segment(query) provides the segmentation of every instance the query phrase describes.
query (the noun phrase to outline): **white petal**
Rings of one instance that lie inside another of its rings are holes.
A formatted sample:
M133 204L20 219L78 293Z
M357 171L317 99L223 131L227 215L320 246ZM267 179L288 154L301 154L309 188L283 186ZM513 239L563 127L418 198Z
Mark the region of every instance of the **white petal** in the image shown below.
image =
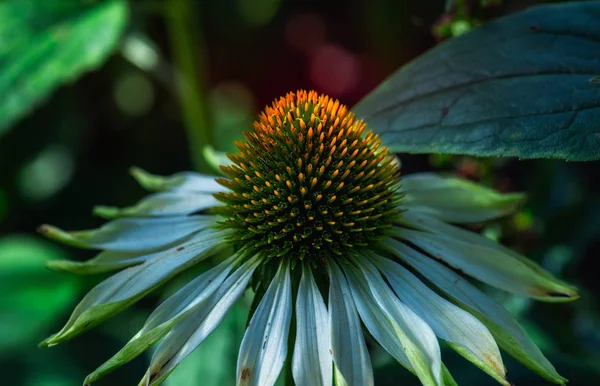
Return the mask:
M370 333L384 349L406 368L412 373L416 375L415 371L407 357L398 335L399 327L379 306L372 294L369 286L362 273L352 266L348 265L344 265L344 269L353 295L354 301L359 312L361 319ZM442 379L445 385L456 385L456 384L447 368L442 364Z
M94 213L99 216L106 218L127 217L164 216L177 216L186 215L213 207L220 203L209 193L202 193L191 191L180 190L153 194L143 199L134 206L123 208L99 206L94 208Z
M161 253L161 250L153 253L143 252L102 251L95 257L84 262L65 260L50 260L45 263L47 267L56 271L65 272L69 272L77 274L95 274L107 272L120 269L141 263L146 260L156 255Z
M199 216L156 218L124 218L111 221L96 229L84 231L66 232L54 227L47 225L40 227L39 231L46 236L65 243L85 248L93 248L120 251L150 251L176 242L195 232L206 228L217 221L216 216Z
M560 376L512 315L501 306L452 270L412 249L400 243L388 244L396 251L397 255L464 308L477 317L486 325L500 346L511 355L539 374L554 382L562 383L565 379Z
M256 268L260 263L260 259L256 257L247 261L229 276L218 290L207 303L195 309L184 317L167 335L157 348L152 358L151 363L142 383L149 385L158 385L174 370L176 366L206 339L219 325L223 320L228 312L245 291L250 279Z
M504 365L498 348L494 339L486 327L473 316L438 295L426 286L415 276L402 266L386 258L372 255L377 267L385 276L396 293L402 300L406 304L431 327L438 337L447 341L461 353L501 383L508 386Z
M209 176L191 172L181 172L172 176L173 179L178 181L171 187L176 190L201 192L208 193L214 193L226 191L224 187L215 181L216 176Z
M303 265L303 271L297 294L296 309L296 338L292 362L292 370L296 386L310 386L315 385L330 386L332 382L332 359L329 352L330 344L329 320L328 312L318 287L315 282L310 268Z
M573 300L578 296L573 288L558 280L533 262L498 244L475 233L464 230L423 215L417 215L409 212L404 212L402 221L411 226L425 230L426 232L397 228L396 235L416 245L437 258L473 277L486 283L512 293L528 296L547 301L566 301Z
M291 282L288 263L281 263L277 273L270 284L254 314L244 335L240 348L237 365L237 385L268 386L275 384L287 356L287 346L289 329L292 312L292 301Z
M170 278L214 253L229 246L221 241L228 233L223 231L207 230L199 234L192 240L178 248L165 251L139 265L121 271L105 280L92 289L82 300L75 309L63 329L42 343L44 345L53 345L65 340L69 339L94 326L132 304Z
M334 261L328 263L330 280L329 295L329 321L331 337L331 346L332 354L335 365L335 375L336 385L362 386L374 384L373 372L369 354L365 342L359 318L352 298L352 294L345 277Z
M342 266L346 274L353 297L361 319L367 329L377 342L401 364L413 373L415 372L408 358L405 353L397 332L399 328L395 322L381 309L372 294L368 284L363 274L356 268L349 265Z
M416 374L424 385L442 385L441 371L442 365L439 345L436 337L429 325L425 322L403 303L397 297L381 276L376 267L364 257L355 260L359 266L377 303L397 327L395 331L403 346L406 354Z
M171 247L176 248L195 237L195 234L191 234L176 242L159 248L148 251L102 251L93 258L83 262L67 260L51 260L46 262L47 267L56 271L69 272L77 274L97 274L117 270L141 263L154 257L159 255Z
M209 193L213 193L222 192L226 190L222 185L218 184L215 180L216 176L211 176L201 175L196 173L190 172L179 173L175 176L180 181L178 185L173 188L177 190L202 192Z
M179 190L191 191L209 193L213 193L225 191L226 189L216 182L214 176L205 175L192 172L182 172L168 176L160 176L149 173L139 168L131 168L131 173L136 180L145 188L152 191Z
M433 173L420 173L402 177L402 191L406 193L402 204L411 210L430 215L445 221L462 223L486 221L512 213L524 199L524 195L516 193L510 194L502 194L481 185L466 180L453 177L446 177Z
M88 385L135 358L167 334L172 327L187 314L204 305L220 286L226 278L240 256L235 255L208 271L200 275L170 297L157 308L152 313L140 331L117 353L92 373L86 377L84 384Z
M174 319L179 318L207 301L212 295L221 285L227 277L235 264L240 259L241 255L235 255L206 272L200 275L181 288L162 303L151 313L143 327L142 331L148 330Z

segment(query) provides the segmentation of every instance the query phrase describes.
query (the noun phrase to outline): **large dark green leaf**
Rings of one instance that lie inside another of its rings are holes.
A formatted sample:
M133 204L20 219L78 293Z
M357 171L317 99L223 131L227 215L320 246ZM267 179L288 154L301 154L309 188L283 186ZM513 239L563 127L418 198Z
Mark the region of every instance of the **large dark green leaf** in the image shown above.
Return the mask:
M0 136L12 124L43 99L55 88L65 82L73 80L84 71L95 68L101 64L116 45L124 27L127 15L125 0L92 1L76 0L11 0L0 2L0 85Z
M440 45L395 73L354 108L358 116L366 120L392 150L400 152L467 154L481 156L516 156L522 158L558 158L570 160L592 160L600 158L600 85L592 79L600 73L600 1L588 1L536 7L520 13L494 21Z

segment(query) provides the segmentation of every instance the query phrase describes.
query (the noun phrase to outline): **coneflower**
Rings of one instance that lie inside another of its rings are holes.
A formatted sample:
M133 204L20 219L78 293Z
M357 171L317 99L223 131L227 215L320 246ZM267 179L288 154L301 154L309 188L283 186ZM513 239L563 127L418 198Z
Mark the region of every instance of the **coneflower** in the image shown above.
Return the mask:
M442 363L438 338L504 385L509 385L499 347L545 378L560 385L565 382L511 315L455 271L502 290L544 301L566 301L576 299L576 291L524 257L473 232L451 225L491 220L510 213L523 198L521 194L502 194L464 180L427 173L400 177L398 164L373 131L336 100L312 92L298 91L280 99L264 110L236 154L228 156L233 164L221 167L226 179L186 172L163 178L134 168L133 177L154 193L128 209L97 207L96 214L114 219L97 230L68 232L44 225L39 230L48 237L79 247L104 250L96 257L84 263L53 261L50 268L78 273L94 273L123 269L94 287L79 304L62 330L41 343L50 347L86 331L124 309L178 273L212 256L230 256L186 285L159 306L125 347L85 379L88 385L160 341L141 385L157 385L219 325L229 310L251 284L261 296L241 343L237 368L237 385L274 385L289 355L296 385L372 385L374 380L362 326L401 364L417 376L424 385L453 385L455 381ZM288 348L289 329L295 331L295 344Z

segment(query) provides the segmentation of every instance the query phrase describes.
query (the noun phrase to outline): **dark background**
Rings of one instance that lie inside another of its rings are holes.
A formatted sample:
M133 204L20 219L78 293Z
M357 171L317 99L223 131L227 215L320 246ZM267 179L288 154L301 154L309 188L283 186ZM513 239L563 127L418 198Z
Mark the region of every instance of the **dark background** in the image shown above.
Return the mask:
M189 139L176 85L177 60L174 56L173 23L189 23L192 59L196 64L198 80L186 78L199 92L214 145L220 151L233 151L233 143L250 124L258 111L275 98L300 88L313 89L330 95L351 106L396 69L444 39L490 19L529 6L537 1L465 1L447 10L444 1L375 0L371 1L247 0L187 1L185 22L172 17L169 1L130 1L130 23L118 49L102 67L61 88L0 138L0 367L2 385L80 385L86 375L111 356L136 332L163 294L162 289L83 336L53 349L37 349L37 343L62 326L75 304L101 277L75 277L42 269L44 260L53 258L88 259L93 252L74 250L45 241L35 234L36 226L47 222L65 229L86 229L102 224L90 211L97 204L125 206L135 203L144 193L127 173L132 164L162 175L193 169L199 151ZM526 191L529 202L514 216L478 228L536 260L547 269L580 287L581 300L567 304L546 304L490 292L518 318L570 385L600 385L600 338L598 260L600 245L600 169L597 162L573 163L546 160L484 159L456 156L418 156L401 154L404 174L437 169L477 180L503 191ZM186 361L166 385L232 384L234 377L235 357L248 309L243 301L215 338ZM377 385L418 385L418 381L376 346L371 344ZM446 348L442 357L460 385L492 385L496 382ZM98 384L103 385L135 385L144 373L149 356L142 356ZM517 385L548 384L504 354L510 380ZM135 56L130 52L141 49L142 55ZM185 282L185 275L174 282Z

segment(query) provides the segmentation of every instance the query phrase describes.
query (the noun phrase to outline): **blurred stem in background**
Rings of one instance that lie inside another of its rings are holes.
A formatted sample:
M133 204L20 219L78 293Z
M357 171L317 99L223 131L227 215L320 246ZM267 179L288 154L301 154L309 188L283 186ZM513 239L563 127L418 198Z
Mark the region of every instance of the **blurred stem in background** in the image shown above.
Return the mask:
M197 17L197 2L187 0L170 0L166 5L167 25L176 73L176 80L177 90L180 100L184 122L187 133L191 159L196 170L202 172L212 172L211 167L205 157L204 147L212 146L212 141L208 115L203 91L204 83L204 56L205 48L203 43L200 22Z

